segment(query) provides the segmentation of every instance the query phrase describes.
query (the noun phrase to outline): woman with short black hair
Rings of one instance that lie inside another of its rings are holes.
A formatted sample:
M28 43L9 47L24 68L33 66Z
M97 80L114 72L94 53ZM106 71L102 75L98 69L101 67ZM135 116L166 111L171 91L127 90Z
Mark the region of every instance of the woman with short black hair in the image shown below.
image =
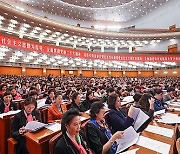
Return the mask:
M72 95L72 100L71 107L69 108L74 108L78 110L79 112L83 112L86 111L86 110L82 103L81 102L80 94L78 92L74 92Z
M12 94L9 92L5 92L3 96L3 99L1 103L0 101L0 115L2 113L6 113L12 110L17 110L17 106L16 103L12 102Z
M37 102L34 98L30 97L29 97L25 100L24 105L24 109L20 111L20 112L16 114L12 122L12 136L18 143L16 150L16 153L19 154L27 154L29 153L26 147L26 140L24 136L24 134L27 130L25 128L26 124L31 121L36 121L34 120L40 121L40 116L38 111L36 110Z
M117 145L115 141L115 140L123 137L123 136L122 132L119 131L112 135L105 122L104 117L105 110L104 108L104 104L100 102L96 102L91 105L90 113L91 119L88 123L87 134L87 135L91 149L93 150L95 154L115 154L117 149Z
M91 154L91 152L87 144L85 137L80 131L81 122L80 119L80 114L78 110L76 109L69 109L63 116L61 124L61 128L62 134L59 140L55 146L54 153L55 154Z
M82 102L84 103L82 103L85 109L88 110L89 110L92 103L93 103L94 95L93 97L93 92L92 91L88 91L86 94L86 99Z

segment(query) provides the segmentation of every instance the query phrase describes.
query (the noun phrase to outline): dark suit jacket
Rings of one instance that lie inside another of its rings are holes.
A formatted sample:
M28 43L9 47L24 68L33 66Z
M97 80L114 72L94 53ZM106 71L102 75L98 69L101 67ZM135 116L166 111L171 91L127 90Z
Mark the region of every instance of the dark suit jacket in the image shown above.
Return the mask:
M93 100L84 100L82 103L85 109L88 110L90 109L91 105L93 102Z
M97 127L93 124L92 123L88 123L87 133L85 134L87 134L87 138L89 142L90 147L94 152L96 154L102 154L103 145L107 143L108 141L108 139L102 130ZM110 154L109 150L106 154Z
M17 108L16 103L12 102L11 103L9 107L10 112L12 110L17 110ZM4 102L0 102L0 114L3 113L4 113L5 106Z
M51 104L52 102L53 101L49 98L51 97L48 97L45 102L45 104Z
M62 134L59 140L55 146L54 153L55 154L80 154L76 147L75 146L72 142L70 138L68 137L66 133L65 133L63 134ZM89 153L89 148L87 143L83 135L81 134L80 133L81 142L82 140L82 145L85 149L87 152L87 154Z
M87 110L85 108L83 105L84 104L80 104L79 106L74 102L72 102L70 108L74 108L78 110L79 112L83 112Z
M109 113L109 123L113 130L113 132L119 131L123 131L124 130L133 124L134 120L134 119L129 117L121 108L120 111L113 109L111 109Z
M13 117L12 126L12 137L18 142L17 149L17 154L19 154L21 150L25 147L26 143L25 137L23 135L19 134L19 129L24 126L26 126L27 122L27 119L24 113L24 110L21 111L15 115L14 119ZM40 121L40 116L38 111L36 110L35 109L32 113L32 116L36 118L36 120Z

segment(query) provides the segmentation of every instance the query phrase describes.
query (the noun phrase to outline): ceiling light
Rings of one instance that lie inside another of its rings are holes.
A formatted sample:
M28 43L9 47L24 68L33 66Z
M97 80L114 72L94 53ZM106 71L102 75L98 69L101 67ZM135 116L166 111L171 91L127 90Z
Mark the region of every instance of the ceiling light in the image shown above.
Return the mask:
M51 30L46 29L48 30L44 30L48 33L52 32L51 31Z
M4 17L0 15L0 20L4 20L5 18Z
M15 24L19 23L15 20L11 19L10 22L14 24Z

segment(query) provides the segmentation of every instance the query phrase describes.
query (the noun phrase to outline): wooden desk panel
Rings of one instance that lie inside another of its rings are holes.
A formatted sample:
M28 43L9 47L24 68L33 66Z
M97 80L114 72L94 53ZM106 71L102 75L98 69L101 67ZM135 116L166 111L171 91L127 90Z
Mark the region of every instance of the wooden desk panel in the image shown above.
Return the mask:
M12 115L8 115L10 116L4 116L2 120L0 117L0 154L7 154L8 152L8 144L7 140L10 136L10 134L11 130L10 132L11 119Z
M45 128L43 129L33 133L29 133L29 132L25 134L26 140L27 148L30 154L49 154L49 140L54 136L60 132L61 131L54 132L48 129Z

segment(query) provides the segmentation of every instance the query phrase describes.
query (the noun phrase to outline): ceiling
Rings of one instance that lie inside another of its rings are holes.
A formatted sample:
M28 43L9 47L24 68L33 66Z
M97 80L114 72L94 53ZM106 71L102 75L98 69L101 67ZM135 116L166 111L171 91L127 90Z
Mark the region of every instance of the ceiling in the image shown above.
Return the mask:
M137 29L135 28L123 29L116 31L107 31L105 32L101 30L92 29L84 28L79 27L65 24L52 20L48 18L43 18L39 16L26 11L22 11L18 9L11 6L7 5L3 3L0 3L0 29L1 33L10 34L17 37L28 39L45 43L49 43L55 45L67 46L70 47L86 49L91 47L91 49L95 49L96 51L100 51L102 47L109 48L115 48L115 46L120 49L124 49L128 52L129 46L142 47L149 44L158 43L171 39L180 38L180 29L173 31L166 29ZM13 1L17 3L22 2L24 4L25 2L30 3L30 0L24 1ZM41 3L47 3L52 1L44 1Z
M65 21L61 21L62 17L68 19L71 19L79 21L94 21L98 23L102 22L126 22L130 21L134 19L140 18L145 15L151 12L172 0L14 0L16 1L8 0L1 0L3 1L12 5L13 5L22 10L27 10L36 14L47 16L45 15L51 15L51 17L55 19L55 18L59 21L64 22L67 23L67 20Z

